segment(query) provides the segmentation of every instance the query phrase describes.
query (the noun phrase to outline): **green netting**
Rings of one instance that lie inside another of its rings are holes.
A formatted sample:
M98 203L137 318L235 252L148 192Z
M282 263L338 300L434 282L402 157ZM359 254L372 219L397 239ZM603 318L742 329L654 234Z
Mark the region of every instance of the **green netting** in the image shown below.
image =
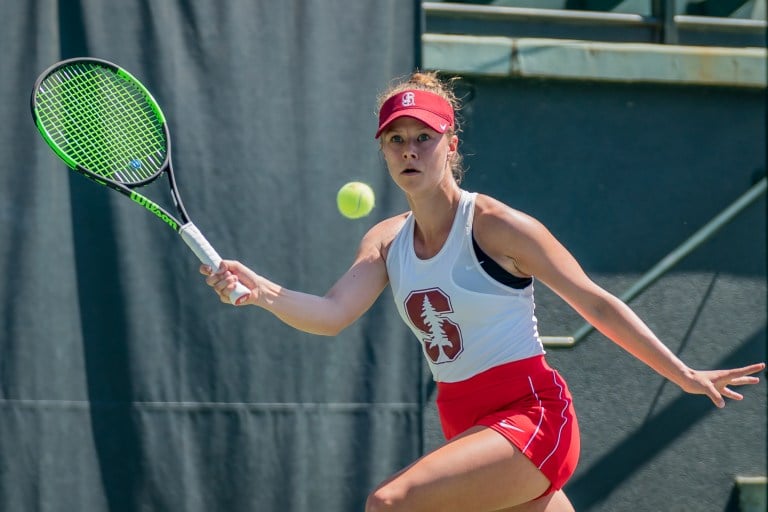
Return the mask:
M36 92L35 100L38 123L55 151L68 161L78 165L101 177L128 184L141 182L149 179L161 169L167 154L167 141L162 118L158 116L159 109L154 105L141 86L124 75L96 63L78 62L60 68L46 78Z

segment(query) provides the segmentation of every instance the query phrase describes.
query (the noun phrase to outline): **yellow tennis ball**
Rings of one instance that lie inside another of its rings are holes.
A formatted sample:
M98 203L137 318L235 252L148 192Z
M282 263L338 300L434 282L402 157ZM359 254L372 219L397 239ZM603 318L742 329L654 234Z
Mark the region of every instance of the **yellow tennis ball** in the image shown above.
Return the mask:
M368 215L372 210L375 204L375 196L373 191L369 185L361 182L349 182L342 186L337 193L337 205L341 214L350 219L357 219Z

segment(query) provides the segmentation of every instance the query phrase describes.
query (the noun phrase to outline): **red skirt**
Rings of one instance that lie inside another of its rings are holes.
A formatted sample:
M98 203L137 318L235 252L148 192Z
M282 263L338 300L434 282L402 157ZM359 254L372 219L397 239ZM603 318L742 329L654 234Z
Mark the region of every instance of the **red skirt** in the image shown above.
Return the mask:
M550 481L551 485L546 494L561 489L575 471L580 451L580 440L578 426L569 389L559 373L548 365L543 356L537 356L505 364L492 368L466 380L452 383L438 382L437 406L444 435L449 440L474 426L481 425L492 429L506 438L537 466Z

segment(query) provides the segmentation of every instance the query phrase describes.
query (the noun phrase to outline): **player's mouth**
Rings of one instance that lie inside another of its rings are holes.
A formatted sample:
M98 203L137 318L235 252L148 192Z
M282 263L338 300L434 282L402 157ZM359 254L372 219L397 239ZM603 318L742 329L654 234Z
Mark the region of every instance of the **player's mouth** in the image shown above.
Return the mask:
M401 174L408 175L415 175L419 173L420 173L420 171L416 169L412 168L407 168L403 170Z

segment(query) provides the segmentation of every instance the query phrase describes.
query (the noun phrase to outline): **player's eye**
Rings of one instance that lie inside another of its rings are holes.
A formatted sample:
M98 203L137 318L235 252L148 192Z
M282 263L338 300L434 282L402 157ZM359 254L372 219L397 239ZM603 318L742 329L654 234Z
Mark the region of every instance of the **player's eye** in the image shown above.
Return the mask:
M417 139L420 142L425 142L429 140L431 138L429 134L423 133L419 135Z
M389 140L394 143L399 143L403 142L403 140L402 136L398 135L394 134L396 135L392 135Z

